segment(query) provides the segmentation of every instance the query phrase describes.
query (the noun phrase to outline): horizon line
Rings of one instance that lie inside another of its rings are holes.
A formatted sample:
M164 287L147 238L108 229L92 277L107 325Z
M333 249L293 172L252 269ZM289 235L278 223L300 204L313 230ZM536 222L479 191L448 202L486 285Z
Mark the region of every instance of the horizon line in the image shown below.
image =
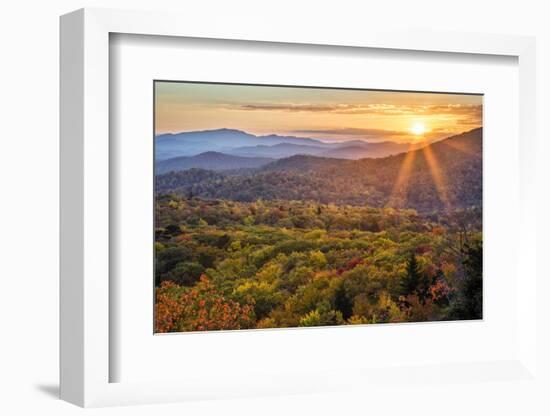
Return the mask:
M298 136L294 134L286 134L274 133L257 135L242 129L234 128L221 127L219 128L213 128L198 130L186 130L157 133L155 132L154 137L156 140L159 136L168 135L176 135L188 133L201 133L221 131L231 131L238 132L253 136L257 138L263 138L272 136L283 137L288 137L307 140L314 140L329 144L345 143L347 141L359 141L370 144L384 143L387 142L403 144L415 144L419 142L412 140L413 141L402 142L389 139L376 140L372 141L359 137L351 137L338 140L324 138L311 136ZM427 142L432 143L451 137L460 135L479 129L483 129L483 125L455 133L448 132L448 135L441 137L432 139L424 138L423 140ZM406 133L404 130L402 133Z

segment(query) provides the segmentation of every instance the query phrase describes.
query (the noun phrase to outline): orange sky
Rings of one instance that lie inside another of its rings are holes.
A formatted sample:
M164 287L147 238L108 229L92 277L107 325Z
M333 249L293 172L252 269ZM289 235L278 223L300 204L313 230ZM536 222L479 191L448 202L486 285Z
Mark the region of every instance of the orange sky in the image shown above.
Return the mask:
M155 114L156 133L204 130L223 128L234 128L258 135L279 134L318 138L331 141L340 141L350 139L361 139L371 141L391 140L405 142L440 138L482 126L482 96L478 95L380 91L290 87L285 87L169 82L155 82L156 103Z

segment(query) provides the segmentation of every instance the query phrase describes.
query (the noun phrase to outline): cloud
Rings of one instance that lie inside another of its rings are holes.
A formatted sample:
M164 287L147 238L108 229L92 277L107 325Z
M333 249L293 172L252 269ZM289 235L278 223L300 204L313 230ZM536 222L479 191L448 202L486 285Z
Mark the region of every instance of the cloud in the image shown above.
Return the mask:
M339 128L337 129L316 129L294 130L293 133L300 134L332 135L347 136L359 136L367 138L370 137L374 137L378 138L383 137L406 136L410 134L404 131L390 130L380 129L358 128Z
M250 104L237 106L230 108L251 111L275 111L298 112L326 112L338 114L385 115L385 116L404 115L434 116L441 115L461 115L481 118L482 105L460 104L436 105L409 105L387 104L341 104L329 105L307 104L282 103L280 104Z
M250 104L237 107L243 110L248 110L255 111L253 110L270 111L278 111L301 112L332 112L339 108L343 108L352 107L349 105L324 105L302 104Z
M483 123L481 117L466 117L464 118L460 118L455 121L456 124L462 126L479 126Z
M442 114L448 113L457 114L467 114L480 113L482 110L482 105L477 105L469 104L471 105L459 104L449 104L447 105L434 105L424 106L427 113Z
M329 105L307 104L281 103L283 104L251 104L239 106L237 109L253 111L276 111L299 112L330 112L338 114L361 114L374 113L378 114L382 113L387 114L406 114L411 111L407 106L400 106L384 104L339 104Z
M417 140L417 136L407 130L392 130L380 129L358 128L339 128L335 129L307 129L293 130L286 133L295 134L300 136L305 135L309 137L313 137L323 139L340 141L341 140L362 140L373 143L384 141L407 142L412 142ZM429 142L456 135L457 131L440 127L432 129L424 134L423 138ZM469 126L471 128L479 125Z

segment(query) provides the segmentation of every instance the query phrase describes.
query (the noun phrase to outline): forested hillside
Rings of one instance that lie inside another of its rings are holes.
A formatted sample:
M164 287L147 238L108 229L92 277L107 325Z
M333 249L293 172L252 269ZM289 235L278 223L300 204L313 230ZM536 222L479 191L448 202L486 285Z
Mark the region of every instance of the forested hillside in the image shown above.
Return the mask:
M293 201L273 201L239 202L164 195L156 199L156 305L155 328L157 332L195 331L224 329L261 328L469 319L479 319L482 315L482 257L480 211L475 209L421 216L413 210L384 209Z

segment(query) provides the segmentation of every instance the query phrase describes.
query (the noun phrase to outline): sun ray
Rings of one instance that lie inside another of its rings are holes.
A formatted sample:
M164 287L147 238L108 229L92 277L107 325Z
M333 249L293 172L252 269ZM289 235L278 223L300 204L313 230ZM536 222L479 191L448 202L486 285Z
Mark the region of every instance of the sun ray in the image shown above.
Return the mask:
M427 146L422 148L423 153L435 186L438 196L440 200L443 204L445 209L448 210L450 209L450 202L448 196L446 192L446 182L440 166L438 161L430 146Z
M407 189L413 163L417 152L412 150L412 144L411 144L408 151L405 155L400 167L399 172L394 185L386 206L391 207L399 207L403 206L406 198Z

